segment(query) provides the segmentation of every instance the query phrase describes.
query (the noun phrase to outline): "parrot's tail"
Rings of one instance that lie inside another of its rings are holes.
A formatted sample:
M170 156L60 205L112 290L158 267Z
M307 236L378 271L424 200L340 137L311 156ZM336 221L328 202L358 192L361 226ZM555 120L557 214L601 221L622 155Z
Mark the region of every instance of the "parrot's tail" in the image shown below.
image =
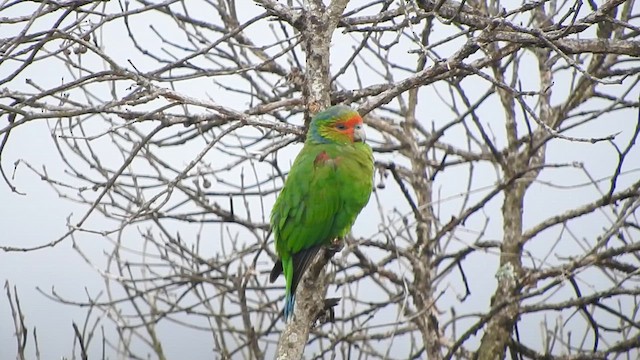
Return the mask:
M285 297L284 318L286 323L290 320L293 315L295 302L295 295L291 294L287 294Z

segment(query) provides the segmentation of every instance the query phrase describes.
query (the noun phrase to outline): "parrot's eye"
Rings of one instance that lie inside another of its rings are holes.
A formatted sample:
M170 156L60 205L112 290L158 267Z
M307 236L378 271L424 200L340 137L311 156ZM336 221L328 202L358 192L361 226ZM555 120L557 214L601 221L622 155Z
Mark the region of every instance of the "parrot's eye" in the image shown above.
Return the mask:
M346 130L346 125L341 123L339 124L337 124L336 127L337 129L343 131L341 130Z

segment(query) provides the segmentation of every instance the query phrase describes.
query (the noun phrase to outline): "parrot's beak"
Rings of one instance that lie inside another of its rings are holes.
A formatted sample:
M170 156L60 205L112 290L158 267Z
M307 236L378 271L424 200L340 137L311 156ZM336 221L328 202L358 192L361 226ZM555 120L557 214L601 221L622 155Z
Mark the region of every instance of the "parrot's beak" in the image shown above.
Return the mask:
M364 125L362 124L357 124L354 129L353 136L354 142L365 142L366 138L366 134L365 132Z

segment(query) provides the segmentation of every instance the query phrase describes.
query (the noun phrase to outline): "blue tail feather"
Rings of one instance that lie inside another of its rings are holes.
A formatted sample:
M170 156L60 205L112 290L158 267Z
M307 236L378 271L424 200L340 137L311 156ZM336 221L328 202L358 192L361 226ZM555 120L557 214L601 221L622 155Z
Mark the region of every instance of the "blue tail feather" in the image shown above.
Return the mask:
M288 322L293 315L295 302L295 295L287 294L285 297L284 318L286 323L287 322Z

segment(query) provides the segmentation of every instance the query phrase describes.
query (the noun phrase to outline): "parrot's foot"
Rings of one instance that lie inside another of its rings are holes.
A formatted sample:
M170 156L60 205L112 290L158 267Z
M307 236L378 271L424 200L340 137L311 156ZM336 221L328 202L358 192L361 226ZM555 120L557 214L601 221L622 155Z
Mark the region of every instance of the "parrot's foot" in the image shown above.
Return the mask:
M324 300L324 307L319 312L315 320L315 321L321 325L329 322L334 323L335 321L335 311L334 307L338 305L340 298L329 298Z
M341 251L344 247L344 239L342 238L336 238L328 245L327 250L331 255L332 256L337 253Z

